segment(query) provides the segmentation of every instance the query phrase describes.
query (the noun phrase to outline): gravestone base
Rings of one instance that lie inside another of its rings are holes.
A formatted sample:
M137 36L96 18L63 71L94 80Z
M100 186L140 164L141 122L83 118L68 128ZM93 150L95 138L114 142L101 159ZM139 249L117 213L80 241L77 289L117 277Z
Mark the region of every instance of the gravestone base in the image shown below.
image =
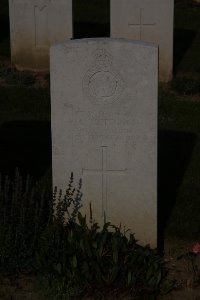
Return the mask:
M22 49L18 52L12 57L12 63L17 69L21 71L25 70L38 71L42 72L45 71L49 71L50 66L49 57L49 49L47 48L48 49L39 50L38 52L31 49L29 50L26 49L22 50Z

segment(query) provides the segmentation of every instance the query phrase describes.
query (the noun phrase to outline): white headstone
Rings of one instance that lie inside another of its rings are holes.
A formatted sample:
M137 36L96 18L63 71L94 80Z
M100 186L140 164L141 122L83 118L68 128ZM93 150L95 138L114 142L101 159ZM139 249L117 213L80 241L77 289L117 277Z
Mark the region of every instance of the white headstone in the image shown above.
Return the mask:
M150 243L152 247L156 247L157 235L157 88L158 50L155 45L142 42L137 42L121 39L111 39L87 39L71 41L51 47L51 89L52 133L53 181L54 186L65 190L72 171L77 182L81 177L83 181L83 207L82 212L86 214L89 220L89 206L91 201L94 220L101 224L105 221L110 221L114 224L125 226L133 232L142 244Z
M157 43L159 46L159 80L166 82L172 79L173 61L173 40L174 0L111 0L111 37L118 38L125 38L145 41Z
M20 69L43 70L49 70L49 48L52 43L58 42L62 42L72 37L72 0L9 0L10 28L11 52L11 59L13 64Z

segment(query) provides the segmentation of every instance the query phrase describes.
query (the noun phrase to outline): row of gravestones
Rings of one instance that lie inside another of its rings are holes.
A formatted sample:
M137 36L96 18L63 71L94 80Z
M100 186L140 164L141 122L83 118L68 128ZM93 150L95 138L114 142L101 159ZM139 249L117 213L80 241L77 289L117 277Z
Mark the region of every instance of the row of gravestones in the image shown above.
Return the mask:
M11 50L12 62L20 69L47 70L49 67L49 48L51 44L73 38L72 0L9 0L10 14ZM125 38L154 42L159 45L159 79L162 81L168 81L172 78L173 55L173 22L174 0L110 0L110 17L111 37L118 38Z
M131 37L159 42L159 52L156 44L131 39L109 38L70 40L53 45L50 50L51 96L52 152L53 184L59 188L66 189L66 184L72 171L76 181L82 178L83 206L81 211L89 216L90 203L92 207L93 219L101 225L107 221L119 226L120 224L133 232L141 244L149 244L155 248L157 244L157 116L158 60L160 65L160 78L167 80L171 77L172 59L173 0L111 0L111 32L114 37ZM63 0L10 0L11 36L13 61L19 66L30 67L44 67L48 65L48 53L51 42L60 41L70 37L72 32L71 11L71 1Z

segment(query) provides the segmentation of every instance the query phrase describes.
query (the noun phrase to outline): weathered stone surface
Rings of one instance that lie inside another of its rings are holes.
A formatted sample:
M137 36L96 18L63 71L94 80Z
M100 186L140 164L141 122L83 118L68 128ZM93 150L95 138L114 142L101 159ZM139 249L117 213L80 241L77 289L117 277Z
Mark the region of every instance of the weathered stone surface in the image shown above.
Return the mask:
M166 82L172 79L173 61L173 38L174 0L111 0L111 37L118 38L127 38L157 43L159 46L159 79Z
M62 42L72 37L72 0L9 0L10 26L11 54L12 63L19 69L44 70L49 70L49 48L52 43L58 42Z
M94 219L101 224L105 221L110 221L114 224L124 226L131 229L142 244L150 243L152 247L156 247L157 235L157 88L158 50L156 46L152 44L121 39L85 39L71 41L51 47L51 86L52 132L53 184L65 190L72 171L77 183L80 177L83 181L83 204L82 212L87 214L89 220L89 203L91 202Z

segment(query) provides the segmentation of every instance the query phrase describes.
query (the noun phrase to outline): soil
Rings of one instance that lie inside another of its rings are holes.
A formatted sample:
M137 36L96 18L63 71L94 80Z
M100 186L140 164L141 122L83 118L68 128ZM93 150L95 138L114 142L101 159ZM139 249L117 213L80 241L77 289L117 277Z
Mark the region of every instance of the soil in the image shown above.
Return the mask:
M34 278L30 276L21 274L14 278L9 278L1 279L0 286L0 299L3 300L47 300L41 292L37 290L34 284Z

